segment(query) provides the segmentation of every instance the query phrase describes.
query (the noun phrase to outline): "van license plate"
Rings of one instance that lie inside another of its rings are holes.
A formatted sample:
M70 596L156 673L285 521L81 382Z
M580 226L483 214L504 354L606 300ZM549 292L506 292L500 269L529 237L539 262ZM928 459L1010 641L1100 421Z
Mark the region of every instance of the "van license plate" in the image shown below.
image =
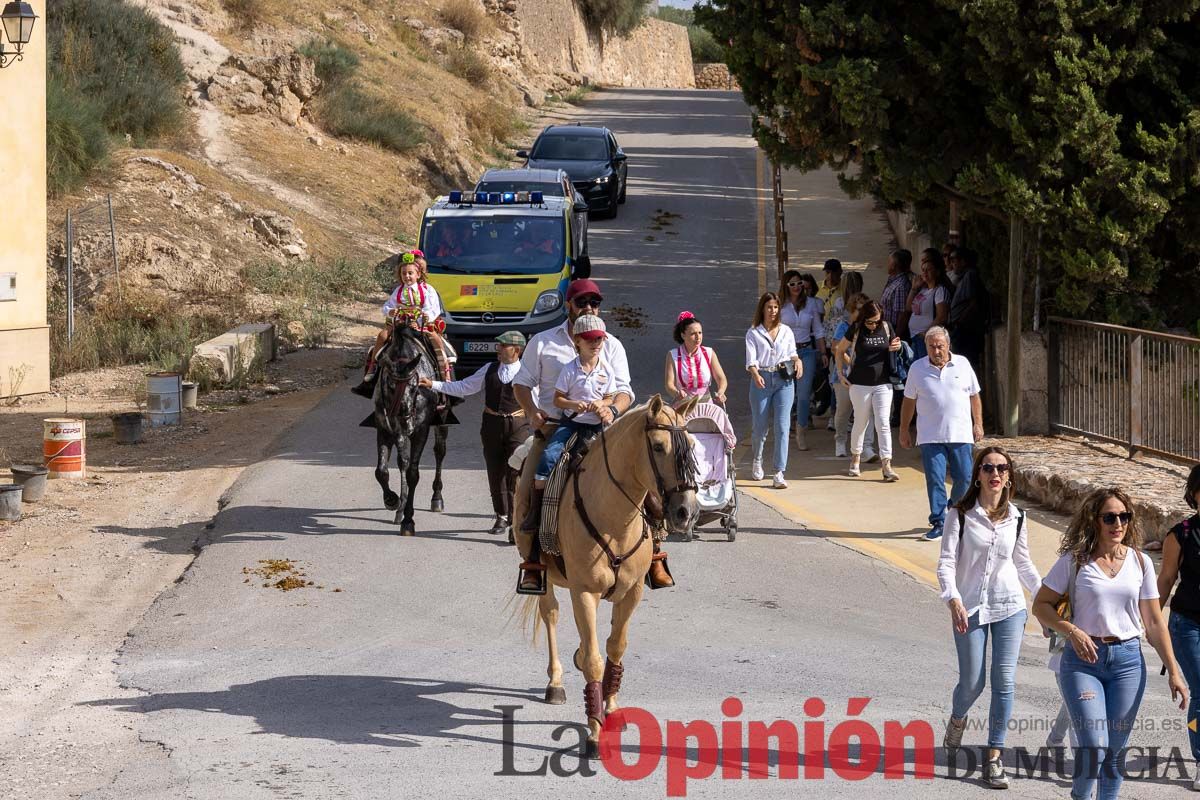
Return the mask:
M496 351L496 342L465 342L464 352L469 353L488 353Z

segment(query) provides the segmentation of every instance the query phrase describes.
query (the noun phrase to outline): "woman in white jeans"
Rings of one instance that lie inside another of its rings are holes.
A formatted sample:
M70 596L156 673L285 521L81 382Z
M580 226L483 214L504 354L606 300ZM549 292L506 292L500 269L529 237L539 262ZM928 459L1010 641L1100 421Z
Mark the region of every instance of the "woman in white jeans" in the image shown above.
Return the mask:
M900 350L901 340L883 319L882 309L876 301L867 301L859 310L858 321L849 329L837 348L837 361L844 368L840 380L848 387L854 411L854 423L851 434L851 461L848 473L852 478L860 476L860 464L868 420L873 419L877 434L884 481L892 482L900 479L891 466L892 452L890 422L892 398L892 352Z
M846 374L836 360L829 365L832 371L830 380L836 397L836 404L834 421L835 441L835 457L844 458L848 456L851 430L852 406L849 387L839 379ZM858 318L858 313L861 308L870 298L860 291L848 296L843 304L847 318L838 323L830 340L834 349L846 336L851 326ZM869 463L879 459L873 447L875 436L873 421L868 417L864 441L864 448L861 458ZM857 273L851 273L844 278L842 283L847 286L853 286L853 279L858 278L857 284L861 287L861 276Z

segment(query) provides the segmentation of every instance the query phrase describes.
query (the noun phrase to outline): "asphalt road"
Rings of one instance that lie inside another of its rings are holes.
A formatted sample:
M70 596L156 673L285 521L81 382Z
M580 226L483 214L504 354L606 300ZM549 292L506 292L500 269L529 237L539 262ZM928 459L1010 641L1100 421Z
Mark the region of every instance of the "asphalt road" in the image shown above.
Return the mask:
M328 798L593 796L663 796L684 767L663 762L639 783L626 786L595 764L598 774L581 776L579 759L554 753L575 743L582 718L582 679L566 664L567 706L544 706L545 659L510 619L516 559L513 549L485 532L491 520L478 444L479 401L467 403L450 443L445 514L417 512L418 537L397 537L372 476L373 432L355 427L366 411L364 401L339 390L294 428L273 458L248 470L233 489L193 567L150 610L124 647L118 666L123 684L145 692L140 700L96 698L95 704L112 709L113 723L136 727L146 747L114 767L114 784L88 798ZM709 531L697 542L668 545L678 588L648 593L631 627L622 701L655 714L665 736L668 721L706 720L721 729L723 699L736 696L745 708L734 721L824 721L826 737L853 716L881 732L886 721L928 721L939 740L956 674L947 614L933 591L892 567L804 530L746 494L737 543ZM592 224L592 251L608 314L629 351L635 387L643 398L658 389L671 325L681 308L693 310L728 366L735 410L745 411L741 343L757 294L756 158L746 109L736 93L627 91L600 93L583 116L612 127L630 156L630 192L617 220ZM714 776L685 783L688 797L791 797L800 789L822 796L956 797L987 792L975 779L947 780L944 754L937 750L937 780L886 780L878 768L858 782L825 770L824 779L781 780L774 751L766 780ZM1021 662L1015 714L1027 724L1044 725L1059 705L1040 639L1028 638ZM265 558L301 561L314 587L283 593L242 572ZM1017 780L1013 792L1028 797L1066 797L1065 780ZM1153 678L1142 717L1175 720ZM1140 732L1136 744L1180 745L1183 735ZM1179 789L1141 781L1122 796L1148 797ZM578 639L568 613L560 629L563 653L569 655ZM1013 732L1008 744L1038 747L1045 732ZM529 775L549 758L568 776ZM845 515L889 513L847 501ZM418 507L429 507L429 474L418 490ZM866 708L847 709L851 698L871 698ZM986 716L986 695L972 716ZM697 751L669 751L697 761ZM966 742L983 743L978 730Z

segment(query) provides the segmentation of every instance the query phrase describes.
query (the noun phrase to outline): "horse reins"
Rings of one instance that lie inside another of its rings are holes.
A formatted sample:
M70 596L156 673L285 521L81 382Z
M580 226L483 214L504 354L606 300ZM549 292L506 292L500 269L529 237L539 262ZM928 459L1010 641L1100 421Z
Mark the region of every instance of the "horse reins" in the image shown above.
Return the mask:
M647 451L660 495L665 500L672 494L682 491L695 490L695 461L685 427L648 422L643 433L648 434L653 430L662 430L670 432L679 482L674 489L667 491L655 458L650 438L646 436ZM649 537L648 528L644 525L642 534L628 551L620 555L615 554L588 515L579 483L579 475L582 470L577 468L572 477L575 496L575 507L586 530L603 551L614 574L613 585L602 595L602 599L608 599L615 589L619 578L619 571L624 562L635 554ZM602 454L608 477L647 524L652 523L643 510L643 504L634 500L617 479L612 470L608 454L606 431L602 430L600 434Z

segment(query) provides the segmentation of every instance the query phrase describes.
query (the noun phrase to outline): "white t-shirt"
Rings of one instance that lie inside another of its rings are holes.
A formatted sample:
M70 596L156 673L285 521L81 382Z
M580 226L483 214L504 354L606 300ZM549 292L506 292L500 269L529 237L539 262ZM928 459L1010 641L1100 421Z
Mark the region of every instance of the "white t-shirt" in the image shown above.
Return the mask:
M1092 561L1078 570L1075 587L1075 596L1071 599L1072 623L1089 635L1099 637L1114 636L1124 640L1144 635L1139 605L1139 600L1156 600L1159 596L1153 564L1148 557L1128 548L1126 557L1116 577L1112 578ZM1067 591L1071 573L1075 568L1073 554L1066 554L1059 558L1044 579L1044 585L1060 595Z
M971 397L981 392L977 378L967 358L952 353L950 360L940 369L932 365L927 356L916 360L910 365L903 396L916 401L917 423L917 444L974 443L971 413Z
M615 393L616 380L613 368L602 356L590 372L586 372L578 358L564 366L558 377L555 387L556 391L563 393L568 400L590 402L601 400L605 395ZM573 417L574 421L583 424L600 424L601 420L595 412L584 412Z
M921 335L932 326L936 317L936 305L949 302L949 296L946 287L940 285L932 289L924 287L917 292L912 303L912 313L909 320L909 329L911 336Z

